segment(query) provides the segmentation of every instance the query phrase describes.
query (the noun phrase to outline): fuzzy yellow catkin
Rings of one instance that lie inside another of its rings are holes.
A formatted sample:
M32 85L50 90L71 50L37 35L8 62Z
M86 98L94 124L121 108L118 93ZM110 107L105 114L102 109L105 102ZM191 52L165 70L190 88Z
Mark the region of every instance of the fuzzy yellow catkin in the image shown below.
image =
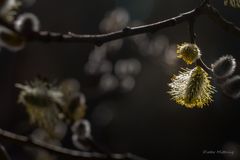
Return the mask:
M200 58L201 55L200 50L196 44L188 43L184 42L186 43L182 43L181 45L177 45L177 49L176 54L177 52L177 57L184 60L187 64L191 64L195 62L196 60Z
M169 93L172 97L173 100L177 103L188 108L194 108L194 107L198 108L202 108L207 105L211 102L213 101L212 96L212 95L215 91L213 86L210 83L210 78L205 70L199 66L194 67L196 68L190 69L183 69L183 71L180 71L179 75L173 77L171 83L169 83L170 89Z
M224 0L224 4L225 6L229 6L235 8L240 8L240 0Z
M63 105L62 98L63 94L58 90L55 88L50 86L49 83L44 82L40 80L36 80L31 83L21 84L16 84L16 87L20 89L21 90L18 99L18 103L20 103L24 105L27 112L30 118L30 121L38 126L43 128L50 134L52 134L55 126L59 120L59 111L57 107L57 105Z
M25 45L25 39L16 33L7 28L3 26L0 26L0 47L2 47L6 48L11 51L18 51L22 49Z

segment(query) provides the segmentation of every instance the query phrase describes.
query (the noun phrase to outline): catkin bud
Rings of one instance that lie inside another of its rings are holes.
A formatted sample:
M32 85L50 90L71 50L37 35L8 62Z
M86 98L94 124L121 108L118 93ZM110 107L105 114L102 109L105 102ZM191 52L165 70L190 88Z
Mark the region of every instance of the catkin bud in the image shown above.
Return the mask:
M40 24L39 20L34 14L30 13L24 13L17 17L17 20L15 22L15 29L20 32L25 33L38 32L40 29Z
M2 26L0 26L0 46L3 47L4 47L10 50L11 51L16 51L20 50L24 47L25 43L25 42L24 38L20 36L14 32L10 30L9 29Z
M0 144L0 159L3 160L10 160L10 157L5 148L5 147Z
M70 117L74 120L77 120L82 119L85 115L87 107L86 104L86 100L84 94L80 93L77 93L79 94L73 96L71 100L69 102L67 107L69 116L72 116Z
M86 103L86 99L83 93L80 92L80 84L77 80L73 79L66 79L68 80L64 80L60 85L59 88L63 94L64 95L63 98L65 104L66 105L62 106L63 111L67 116L68 114L68 118L70 118L75 121L76 120L82 119L85 115L86 109L87 108Z
M195 62L197 62L195 61L201 57L201 52L199 48L196 44L186 43L184 43L180 45L177 45L177 50L176 52L178 56L176 57L183 59L187 64L191 64Z
M18 103L20 103L24 105L32 123L36 124L40 127L44 128L50 135L54 135L54 129L56 125L59 121L59 114L60 112L58 106L64 105L62 99L63 95L61 91L60 91L50 83L37 79L36 80L29 83L23 84L16 84L16 87L20 89L20 93L18 97Z
M236 99L240 98L240 77L239 75L235 75L237 76L234 76L230 78L227 80L226 81L223 85L222 88L223 88L223 92L228 96L233 98Z
M79 120L74 123L72 127L72 129L71 127L73 133L78 136L78 138L83 140L87 138L90 138L91 136L91 125L89 121L85 119L81 119L83 120Z
M0 13L1 15L5 15L6 14L14 8L16 8L16 7L18 4L17 0L1 0L0 3Z
M234 73L236 66L236 62L235 57L234 59L231 55L221 56L218 60L217 59L213 65L212 63L212 67L214 75L218 78L226 78L230 76Z
M15 15L16 15L20 8L22 4L22 1L20 0L1 0L0 3L0 14L1 18L2 18L7 21L9 22L13 22L14 20Z
M62 81L59 87L59 89L63 92L64 96L65 99L66 97L67 101L70 101L73 97L79 93L80 87L80 83L75 79L67 79L63 81Z
M72 127L71 129L73 133L72 137L72 141L75 147L77 147L79 149L84 150L88 150L92 147L89 146L88 140L91 139L91 125L89 121L85 119L80 120L76 121L75 122Z

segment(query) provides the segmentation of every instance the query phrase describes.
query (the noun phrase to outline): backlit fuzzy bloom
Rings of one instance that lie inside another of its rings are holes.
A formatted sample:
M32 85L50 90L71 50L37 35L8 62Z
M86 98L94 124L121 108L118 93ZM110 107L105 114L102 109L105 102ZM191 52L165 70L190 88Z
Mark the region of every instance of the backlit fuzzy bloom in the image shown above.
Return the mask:
M40 22L38 18L34 14L30 13L24 13L20 15L19 15L14 23L15 27L15 28L17 31L25 33L26 32L38 32L40 29Z
M61 105L63 104L62 99L63 94L58 90L52 86L48 83L40 80L36 80L31 83L24 84L16 84L16 87L21 89L21 91L18 98L18 102L23 104L26 108L26 110L28 113L30 117L31 122L34 123L43 128L51 134L55 126L59 120L59 111L57 105Z
M191 64L195 62L196 60L200 58L201 54L200 50L196 44L186 43L184 43L180 45L177 45L177 50L176 52L178 56L176 57L183 59L187 64Z
M66 79L68 80L64 80L59 86L59 88L63 94L64 106L62 106L62 109L66 117L64 118L69 118L70 120L74 121L82 119L85 115L87 107L86 102L86 100L84 94L80 92L80 85L78 81L74 79Z
M19 0L1 0L0 3L0 16L7 20L7 21L11 21L15 18L12 18L16 15L16 11L20 8L21 4L21 1Z
M0 26L0 46L6 48L11 51L15 52L21 50L25 46L25 42L24 38L20 36L14 32L3 26Z
M226 78L232 75L234 72L236 68L236 62L235 58L234 58L230 55L226 55L221 57L213 64L212 65L213 74L218 78Z
M170 87L170 91L168 92L172 97L173 100L177 103L184 106L188 108L194 108L194 107L198 108L202 108L206 105L207 105L214 100L212 100L212 95L215 91L213 86L210 83L210 78L207 73L200 67L198 66L192 69L183 69L183 71L180 71L179 75L172 77L172 81L169 85Z

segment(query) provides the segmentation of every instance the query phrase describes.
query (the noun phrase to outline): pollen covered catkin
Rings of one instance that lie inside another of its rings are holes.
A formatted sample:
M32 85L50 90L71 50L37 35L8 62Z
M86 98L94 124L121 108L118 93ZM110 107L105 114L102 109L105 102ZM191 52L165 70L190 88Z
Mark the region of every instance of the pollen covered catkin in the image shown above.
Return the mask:
M183 59L187 64L191 64L195 62L196 60L200 58L201 55L200 50L196 44L188 43L182 43L181 45L177 45L177 50L176 52L178 56L176 57Z
M210 83L210 78L205 70L197 65L195 68L191 69L183 69L183 71L180 71L179 75L173 77L171 83L169 83L170 89L169 93L172 97L172 98L175 102L188 108L194 108L194 107L198 108L202 108L212 102L212 95L215 91L213 86Z

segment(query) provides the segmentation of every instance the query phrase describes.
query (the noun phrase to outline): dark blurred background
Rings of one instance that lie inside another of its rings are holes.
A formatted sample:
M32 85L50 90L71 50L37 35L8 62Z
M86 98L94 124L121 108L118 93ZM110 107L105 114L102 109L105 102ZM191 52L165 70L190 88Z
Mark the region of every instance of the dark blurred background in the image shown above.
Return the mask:
M92 134L97 143L112 152L131 152L153 160L165 159L166 160L187 159L201 160L224 159L229 160L240 159L240 133L239 119L240 111L239 100L234 100L225 96L213 80L218 91L214 96L214 102L204 109L187 109L174 103L167 94L168 84L173 74L177 74L179 69L187 65L174 58L175 45L180 43L189 41L188 24L184 23L173 27L164 29L153 34L147 35L150 40L159 38L160 51L155 55L148 56L141 53L136 45L128 39L125 39L121 48L108 59L115 64L120 59L133 58L138 60L141 64L141 72L135 77L134 89L128 92L123 92L105 95L98 87L101 75L88 74L85 72L90 53L94 50L99 50L90 44L42 43L38 42L28 43L24 49L16 53L11 53L5 49L1 49L0 56L0 89L0 105L1 109L0 116L0 127L7 130L22 134L28 134L28 127L27 116L23 107L16 102L19 91L15 88L14 84L33 80L38 74L53 80L61 80L69 78L74 78L80 81L82 91L88 99L88 108L87 117L92 125ZM74 0L65 1L61 0L37 0L35 4L24 11L33 12L40 19L42 30L46 30L64 33L69 31L82 34L91 34L100 33L99 24L110 11L120 7L127 10L132 21L141 21L141 23L150 23L169 18L190 10L199 5L200 1L184 0L185 1L167 0L90 0L86 1ZM222 55L231 54L236 58L239 66L240 38L223 30L205 16L201 16L196 21L195 30L197 34L197 42L203 53L203 60L209 65ZM227 18L240 26L240 9L223 6L223 0L212 0L212 4ZM6 146L15 160L25 159L18 147ZM203 154L203 151L227 150L234 151L234 155L208 154ZM236 75L239 73L239 67L237 67Z

